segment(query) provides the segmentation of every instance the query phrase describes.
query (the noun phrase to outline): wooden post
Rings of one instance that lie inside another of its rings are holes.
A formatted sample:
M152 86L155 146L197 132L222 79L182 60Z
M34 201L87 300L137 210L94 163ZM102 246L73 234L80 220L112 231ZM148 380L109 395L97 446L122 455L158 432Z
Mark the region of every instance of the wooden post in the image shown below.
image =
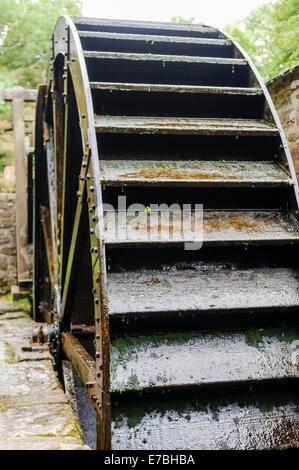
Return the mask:
M3 101L13 102L13 110L15 150L16 170L16 223L17 245L17 266L18 282L19 286L26 281L28 282L29 274L27 235L28 228L27 215L27 161L25 147L24 105L24 101L29 102L35 102L36 98L36 90L27 90L22 87L17 86L11 89L2 90L2 95Z

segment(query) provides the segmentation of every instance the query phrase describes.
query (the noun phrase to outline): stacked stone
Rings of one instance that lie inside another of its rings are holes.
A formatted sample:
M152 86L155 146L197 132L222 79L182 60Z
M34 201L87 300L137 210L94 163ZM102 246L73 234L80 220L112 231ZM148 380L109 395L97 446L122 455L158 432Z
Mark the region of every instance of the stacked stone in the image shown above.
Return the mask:
M299 179L299 64L291 69L270 81L267 85L273 101L278 113L289 144L289 146L293 159L297 175L297 179Z
M10 286L16 283L16 278L17 274L16 269L16 226L15 203L15 193L0 193L0 294L5 294L10 291Z

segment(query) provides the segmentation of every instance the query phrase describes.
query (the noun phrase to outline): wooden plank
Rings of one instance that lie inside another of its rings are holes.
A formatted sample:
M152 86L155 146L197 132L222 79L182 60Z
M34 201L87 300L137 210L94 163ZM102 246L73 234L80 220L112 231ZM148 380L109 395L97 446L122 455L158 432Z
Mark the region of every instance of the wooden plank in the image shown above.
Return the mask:
M28 211L27 204L27 157L25 153L25 132L34 132L31 128L25 130L24 121L24 101L29 102L36 102L37 91L25 89L19 86L13 88L2 90L2 100L13 103L14 134L15 146L16 170L16 210L17 260L18 282L29 278L29 265L27 240L28 234L28 224L27 215Z
M202 86L181 85L147 84L132 83L110 82L90 82L91 89L108 90L123 91L156 92L186 93L217 94L260 95L263 93L261 89L257 88L233 87L224 87Z
M203 211L202 218L200 213L191 220L191 213L184 214L182 209L178 211L165 209L159 212L150 206L150 213L132 211L124 212L104 212L104 241L108 246L138 245L146 243L155 244L178 244L203 240L204 245L251 244L270 244L299 243L299 227L286 213L278 211L252 211L248 210L242 211Z
M27 184L27 159L25 153L25 144L24 113L24 102L23 97L17 97L13 96L13 109L14 131L15 148L16 168L16 224L17 246L17 261L18 281L29 278L29 265L27 239L28 228L27 213L27 196L26 192ZM14 90L18 93L22 90Z
M109 186L125 185L150 186L154 185L157 186L166 185L177 186L181 185L196 186L251 186L253 185L261 187L285 186L291 184L291 178L286 172L276 164L271 162L237 161L160 161L138 160L105 160L100 162L100 173L103 184Z
M92 38L103 39L116 40L137 41L155 43L170 43L197 44L201 45L224 46L231 46L232 42L225 39L203 38L180 36L152 35L140 34L118 33L105 32L93 31L79 31L79 36L85 38Z
M55 284L54 267L54 258L52 241L51 228L51 223L49 210L44 207L40 207L40 221L42 228L46 247L46 251L48 267L51 283L53 285Z
M221 384L292 378L298 377L298 365L290 360L293 351L290 342L283 338L293 337L294 331L286 328L278 332L274 330L236 332L196 333L181 332L161 335L129 337L112 340L111 347L111 391L121 391L173 387L184 387ZM259 338L258 344L249 342L252 337Z
M124 27L128 28L149 29L171 30L184 31L191 32L191 31L205 34L214 33L214 34L219 32L215 29L207 26L196 24L189 24L160 22L144 21L125 20L109 19L103 19L84 17L71 17L76 25L101 26L115 27L119 28Z
M83 51L84 56L87 58L101 59L120 60L145 61L175 62L192 63L212 64L235 65L239 65L243 66L247 65L247 61L244 59L213 57L186 56L178 55L145 54L132 53L110 52L88 51Z
M109 311L111 315L129 316L139 314L147 315L157 313L193 313L236 310L251 311L258 309L282 309L288 307L299 307L298 271L290 268L280 268L234 269L219 265L203 265L198 263L197 269L175 269L168 271L157 269L130 272L112 273L108 274L109 292Z
M95 379L95 362L82 345L71 333L64 332L62 335L62 339L63 349L67 357L73 366L80 377L82 381L85 386L94 383Z
M136 134L140 133L157 134L173 134L232 135L279 135L278 127L260 120L230 119L211 119L189 118L157 117L123 116L99 116L95 115L95 127L97 132L110 133L131 133Z
M160 451L162 442L163 449L179 450L183 449L191 451L198 450L255 450L297 448L299 441L299 424L298 403L295 390L292 396L280 387L278 393L272 386L272 390L257 393L253 391L216 396L210 393L203 394L199 391L193 396L181 394L172 398L165 394L160 393L157 399L143 398L135 395L131 399L125 394L117 398L117 404L112 409L113 423L112 430L112 449L117 450L137 450Z

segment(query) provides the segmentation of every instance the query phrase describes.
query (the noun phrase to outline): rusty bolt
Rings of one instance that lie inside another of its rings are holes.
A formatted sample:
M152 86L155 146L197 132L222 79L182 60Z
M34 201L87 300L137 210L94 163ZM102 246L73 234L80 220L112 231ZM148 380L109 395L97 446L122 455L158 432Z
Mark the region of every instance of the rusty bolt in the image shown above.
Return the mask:
M92 227L90 230L91 235L92 234L94 233L94 229Z
M96 336L97 341L98 340L100 339L100 335L98 333Z
M79 175L79 179L81 180L85 180L85 179L84 175Z
M97 372L97 377L100 378L101 377L101 373L99 372Z
M96 317L96 321L99 322L100 322L100 317ZM99 339L99 335L97 335L97 339Z
M90 388L94 387L95 383L94 385L94 382L86 382L86 388Z
M84 113L82 113L81 116L83 119L86 118L86 114Z
M77 191L77 197L78 197L82 196L82 192L81 191Z
M84 168L87 166L87 162L85 161L84 162L83 160L82 165Z
M98 352L96 352L96 358L100 358L100 353Z
M99 299L95 299L95 304L99 304Z
M93 295L94 294L96 293L96 289L94 287L92 290Z
M92 186L90 186L90 191L93 192L94 191L94 187Z

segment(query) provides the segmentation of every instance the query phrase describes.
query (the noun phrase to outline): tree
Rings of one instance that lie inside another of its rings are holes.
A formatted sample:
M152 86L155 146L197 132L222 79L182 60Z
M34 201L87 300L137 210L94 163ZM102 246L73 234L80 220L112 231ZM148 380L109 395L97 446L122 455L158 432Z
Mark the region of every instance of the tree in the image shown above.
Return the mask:
M294 65L299 63L299 0L277 0L276 2L263 5L255 10L241 23L226 27L226 31L241 44L253 60L265 80L270 79L288 69Z
M9 88L15 85L20 85L30 88L35 88L42 80L43 73L46 69L50 46L50 40L57 20L62 14L81 15L81 0L0 0L0 91L5 88ZM1 174L5 166L10 164L14 155L14 148L12 126L12 105L0 102L0 189L12 190L13 186L9 186L3 179Z
M45 70L50 47L50 39L57 20L63 14L80 15L81 11L81 0L1 0L0 7L0 74L8 74L12 82L28 87L34 87L41 82L43 69Z

